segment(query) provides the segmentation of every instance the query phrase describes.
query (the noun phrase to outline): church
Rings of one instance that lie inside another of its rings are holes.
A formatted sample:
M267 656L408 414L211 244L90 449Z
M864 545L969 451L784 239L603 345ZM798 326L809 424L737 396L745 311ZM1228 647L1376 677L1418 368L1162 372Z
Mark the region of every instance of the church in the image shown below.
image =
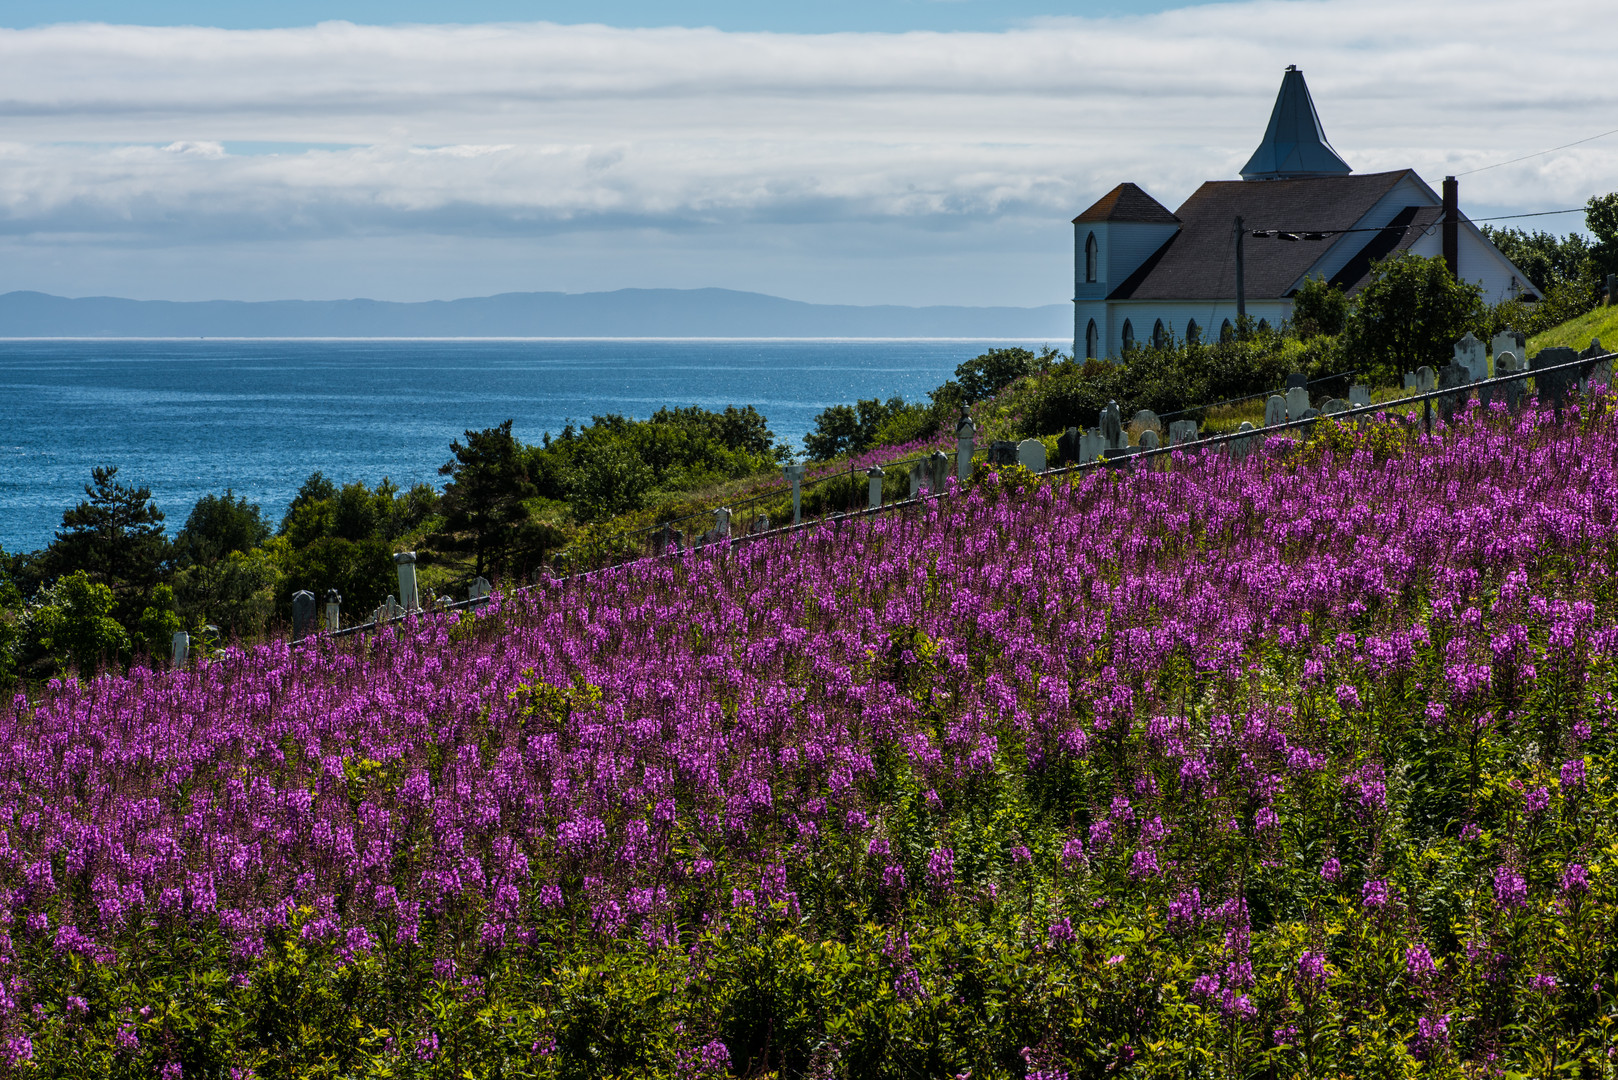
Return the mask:
M1118 357L1138 343L1228 338L1243 312L1257 324L1278 326L1290 317L1293 295L1306 280L1319 275L1351 296L1368 282L1372 263L1400 251L1444 257L1457 277L1481 284L1485 301L1538 300L1533 284L1459 211L1457 182L1446 177L1441 197L1413 169L1357 175L1327 142L1301 70L1288 66L1264 138L1236 180L1205 181L1177 210L1170 211L1135 183L1121 183L1075 218L1074 355L1089 358Z

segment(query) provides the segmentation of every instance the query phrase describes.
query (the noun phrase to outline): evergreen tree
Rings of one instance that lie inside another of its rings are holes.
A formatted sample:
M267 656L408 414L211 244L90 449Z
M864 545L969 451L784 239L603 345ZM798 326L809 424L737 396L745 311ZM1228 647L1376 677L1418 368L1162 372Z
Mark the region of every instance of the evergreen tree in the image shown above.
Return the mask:
M525 501L537 492L528 475L523 447L511 434L512 419L481 431L465 431L466 443L451 442L452 460L440 467L439 474L451 477L444 490L440 508L445 522L442 530L431 538L438 550L472 552L478 576L505 567L522 544L528 517Z
M122 605L133 595L144 595L156 582L169 549L163 527L164 516L152 500L149 487L128 487L116 481L117 466L94 467L91 482L84 487L88 499L63 513L63 525L49 551L50 570L56 577L83 571L94 581L109 586Z

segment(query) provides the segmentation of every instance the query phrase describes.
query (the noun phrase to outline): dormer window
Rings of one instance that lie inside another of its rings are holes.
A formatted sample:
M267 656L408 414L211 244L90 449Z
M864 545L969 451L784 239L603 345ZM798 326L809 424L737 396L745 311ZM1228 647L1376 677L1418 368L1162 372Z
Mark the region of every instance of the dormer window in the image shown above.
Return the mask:
M1084 279L1086 283L1095 283L1098 279L1098 255L1099 245L1093 232L1088 235L1085 245L1085 275Z

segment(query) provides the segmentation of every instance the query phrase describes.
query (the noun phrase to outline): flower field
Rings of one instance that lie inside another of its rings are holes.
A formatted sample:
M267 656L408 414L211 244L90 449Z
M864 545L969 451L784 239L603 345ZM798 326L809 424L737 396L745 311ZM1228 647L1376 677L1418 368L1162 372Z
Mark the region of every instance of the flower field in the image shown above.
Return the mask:
M610 571L504 598L476 617L429 617L372 638L236 649L190 668L49 685L0 711L0 1074L25 1076L882 1077L1603 1076L1618 1068L1618 859L1613 730L1618 632L1618 428L1599 401L1556 425L1547 414L1477 414L1429 439L1389 422L1272 444L1239 464L1178 458L1170 471L1092 471L1072 480L987 475L928 508Z

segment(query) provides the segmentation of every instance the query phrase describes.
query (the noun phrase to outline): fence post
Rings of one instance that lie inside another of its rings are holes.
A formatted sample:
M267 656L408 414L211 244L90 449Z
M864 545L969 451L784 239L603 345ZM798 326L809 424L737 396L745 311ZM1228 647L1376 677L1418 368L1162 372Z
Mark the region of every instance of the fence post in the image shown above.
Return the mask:
M866 471L869 483L868 507L873 510L881 508L883 499L883 479L886 472L878 465L874 465Z
M189 634L184 631L176 631L172 637L172 664L176 667L183 666L187 661L189 649Z
M315 623L315 598L312 592L305 590L298 590L292 596L293 640L298 641L306 637Z
M784 477L790 482L792 492L793 524L798 526L801 522L801 482L806 468L806 464L798 463L785 466L783 470Z
M420 609L420 603L415 570L416 554L413 550L394 554L394 558L397 568L399 587L399 604L407 612Z
M972 470L972 456L974 448L975 424L968 413L962 417L957 427L957 476L963 483L970 478Z
M341 595L335 588L328 590L325 607L326 627L328 631L334 632L340 629L340 613Z

